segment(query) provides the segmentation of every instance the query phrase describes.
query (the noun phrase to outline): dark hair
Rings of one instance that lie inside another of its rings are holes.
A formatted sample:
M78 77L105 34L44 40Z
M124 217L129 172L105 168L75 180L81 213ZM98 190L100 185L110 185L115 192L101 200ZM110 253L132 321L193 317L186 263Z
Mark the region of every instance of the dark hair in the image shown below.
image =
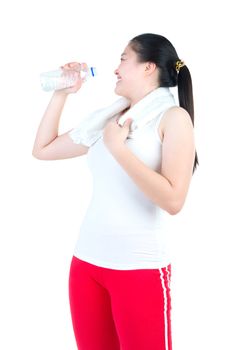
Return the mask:
M185 109L189 113L194 127L194 108L192 84L191 76L189 70L186 65L180 68L179 74L176 69L176 62L181 61L174 47L168 39L161 35L149 33L145 33L137 36L130 40L129 43L130 47L136 52L139 62L154 62L159 69L159 86L164 87L173 87L178 86L178 91L179 105ZM197 153L195 150L195 157L193 169L193 173L199 163Z

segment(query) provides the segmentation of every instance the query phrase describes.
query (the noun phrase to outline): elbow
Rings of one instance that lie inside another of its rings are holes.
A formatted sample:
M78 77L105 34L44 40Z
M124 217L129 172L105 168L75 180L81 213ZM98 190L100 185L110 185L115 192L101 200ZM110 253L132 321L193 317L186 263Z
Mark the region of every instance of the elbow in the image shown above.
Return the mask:
M35 151L32 151L32 156L37 159L39 159L37 153L36 155Z
M35 150L33 148L32 152L32 156L37 159L39 159L39 156Z
M173 207L169 209L168 212L170 215L175 215L179 213L181 209L176 208L174 207Z
M32 156L37 159L39 160L43 160L43 157L41 156L41 152L37 152L34 148L32 151Z
M175 201L171 202L168 206L167 211L170 215L175 215L177 214L182 210L183 206L184 203L181 201Z

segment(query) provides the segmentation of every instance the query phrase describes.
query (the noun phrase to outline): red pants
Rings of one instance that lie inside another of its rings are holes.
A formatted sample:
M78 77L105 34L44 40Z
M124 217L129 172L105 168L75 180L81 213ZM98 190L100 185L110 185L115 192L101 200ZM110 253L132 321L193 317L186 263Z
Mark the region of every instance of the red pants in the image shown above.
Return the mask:
M171 305L170 289L171 265L160 269L150 269L118 270L100 267L81 260L73 256L70 269L69 280L69 294L71 313L74 331L77 344L78 350L172 350L171 337L171 321L170 317Z

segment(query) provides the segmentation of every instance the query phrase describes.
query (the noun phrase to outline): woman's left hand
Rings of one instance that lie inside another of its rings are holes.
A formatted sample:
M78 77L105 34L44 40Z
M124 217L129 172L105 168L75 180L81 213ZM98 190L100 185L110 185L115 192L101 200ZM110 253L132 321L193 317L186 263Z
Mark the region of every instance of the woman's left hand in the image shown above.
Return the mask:
M116 119L110 119L106 124L104 129L103 132L103 139L104 143L110 151L113 151L124 145L126 139L129 133L130 127L132 120L128 119L124 122L123 126L119 125Z

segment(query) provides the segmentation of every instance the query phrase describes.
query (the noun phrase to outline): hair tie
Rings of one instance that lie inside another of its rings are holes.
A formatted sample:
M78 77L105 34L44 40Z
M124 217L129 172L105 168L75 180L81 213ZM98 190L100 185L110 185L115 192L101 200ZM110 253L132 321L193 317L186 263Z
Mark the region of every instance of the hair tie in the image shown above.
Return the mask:
M175 68L177 72L178 74L179 72L181 67L185 66L185 65L184 61L178 60L176 63Z

